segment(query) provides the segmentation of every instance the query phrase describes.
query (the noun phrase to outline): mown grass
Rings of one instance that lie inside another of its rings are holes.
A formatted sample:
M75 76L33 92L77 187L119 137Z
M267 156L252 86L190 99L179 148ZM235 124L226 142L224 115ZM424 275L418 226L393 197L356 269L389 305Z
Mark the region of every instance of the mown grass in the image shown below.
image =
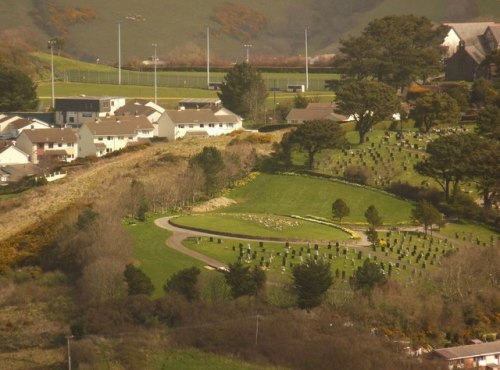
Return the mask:
M176 251L168 247L165 243L166 239L170 236L170 232L160 228L154 224L154 219L151 217L144 222L139 222L132 224L126 224L125 227L131 236L134 243L134 249L133 253L134 257L139 263L139 267L151 280L155 287L153 298L163 295L163 286L171 275L184 268L195 266L202 268L203 264L197 260Z
M273 238L288 238L298 240L344 240L348 238L348 234L338 229L332 227L285 217L270 215L251 215L247 214L243 215L233 214L202 214L200 215L187 215L176 218L172 221L177 225L198 228L203 230L264 238L268 237Z
M317 178L303 176L285 175L274 175L262 173L246 185L236 188L228 192L226 196L237 201L237 204L224 209L224 212L277 214L288 215L295 214L303 216L308 215L314 215L331 219L331 206L335 199L340 198L344 200L350 208L350 214L342 221L346 223L366 223L364 213L371 203L377 208L385 223L390 224L409 222L412 206L410 202L404 201L373 189Z
M500 234L493 230L484 226L474 223L448 223L446 226L440 229L439 233L446 236L475 244L488 245L500 245Z

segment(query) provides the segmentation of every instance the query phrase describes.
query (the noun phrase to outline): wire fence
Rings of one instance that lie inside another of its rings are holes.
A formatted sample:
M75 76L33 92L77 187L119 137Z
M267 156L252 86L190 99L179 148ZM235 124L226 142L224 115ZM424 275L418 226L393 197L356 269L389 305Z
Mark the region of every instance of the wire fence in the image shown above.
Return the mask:
M66 70L60 73L60 78L65 82L119 85L119 77L118 72L112 71L71 70ZM192 88L203 89L207 88L207 76L203 75L169 74L168 75L157 73L157 87L185 88ZM136 71L122 70L121 77L121 85L149 86L154 86L154 72L140 72ZM285 92L288 86L293 85L306 85L306 78L295 78L285 75L282 77L271 77L273 78L262 77L269 91L275 88ZM309 91L326 91L325 84L325 79L311 74L309 76ZM221 77L213 77L210 82L215 83L223 81Z

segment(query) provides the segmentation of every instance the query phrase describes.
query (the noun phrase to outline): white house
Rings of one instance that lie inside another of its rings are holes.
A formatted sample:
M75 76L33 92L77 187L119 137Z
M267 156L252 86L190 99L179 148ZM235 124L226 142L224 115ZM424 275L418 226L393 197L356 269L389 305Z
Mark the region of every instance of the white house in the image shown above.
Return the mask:
M84 122L101 117L105 117L114 114L116 110L125 105L126 101L125 97L93 96L81 96L77 97L55 98L55 123L60 126L68 125L74 127L80 127Z
M154 127L145 116L116 116L85 122L78 131L78 138L79 146L78 157L96 156L99 157L111 152L123 149L129 145L137 144L150 139L154 136Z
M158 129L157 122L161 116L165 111L165 109L151 101L143 99L134 99L127 102L126 104L115 111L115 116L121 117L122 116L145 116L153 125L155 129L154 136L158 136Z
M16 141L16 147L29 155L32 163L37 164L42 157L50 157L54 159L69 162L73 161L77 157L78 149L77 137L74 131L70 128L50 128L46 129L33 129L23 130Z
M29 155L17 147L13 145L0 149L0 165L15 164L25 164L30 162Z
M10 133L8 129L9 124L14 121L23 119L22 117L14 115L1 115L0 118L0 135L10 137Z
M185 109L181 108L177 110L166 110L158 122L158 136L167 138L172 141L187 136L194 136L203 137L223 135L238 130L242 130L242 118L227 109L222 108L214 112L210 109Z
M490 342L452 347L438 349L434 350L435 355L447 361L448 367L450 369L477 369L494 370L499 368L500 364L500 341L493 341L495 342Z
M46 129L51 128L49 124L35 118L34 119L22 118L10 122L7 127L6 131L7 131L11 138L16 138L20 135L23 130L30 129Z
M495 22L465 22L463 23L445 23L444 25L449 27L448 32L442 44L443 46L447 47L447 57L450 57L458 51L460 43L471 44L475 42L479 35L483 34L489 26L495 25Z

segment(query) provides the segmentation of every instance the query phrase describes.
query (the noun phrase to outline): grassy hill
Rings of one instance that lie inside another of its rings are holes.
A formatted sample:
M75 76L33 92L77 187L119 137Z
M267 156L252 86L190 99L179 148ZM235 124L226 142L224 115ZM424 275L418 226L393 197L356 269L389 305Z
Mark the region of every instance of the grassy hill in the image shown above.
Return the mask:
M147 0L138 4L132 0L115 1L87 0L84 7L92 16L82 21L75 10L83 6L76 0L40 2L21 0L0 3L0 30L15 29L41 49L45 49L47 38L60 34L66 41L63 51L89 61L95 61L98 56L103 64L117 63L117 21L121 20L122 56L124 61L145 59L152 54L152 43L157 43L159 56L194 57L205 58L206 26L212 29L211 49L213 57L220 56L233 61L242 61L245 57L244 43L252 43L251 55L281 55L296 56L304 53L303 29L309 25L310 54L332 51L340 37L349 33L358 32L372 19L386 15L411 13L428 16L435 21L452 20L457 21L474 18L481 19L500 17L500 5L497 0L423 0L416 2L409 0L355 0L348 2L341 0L313 0L306 2L295 0L254 1L250 3L243 0L207 0L202 2L191 0L180 2L171 0L162 2ZM49 4L56 4L56 11L51 13ZM33 21L37 14L40 20Z

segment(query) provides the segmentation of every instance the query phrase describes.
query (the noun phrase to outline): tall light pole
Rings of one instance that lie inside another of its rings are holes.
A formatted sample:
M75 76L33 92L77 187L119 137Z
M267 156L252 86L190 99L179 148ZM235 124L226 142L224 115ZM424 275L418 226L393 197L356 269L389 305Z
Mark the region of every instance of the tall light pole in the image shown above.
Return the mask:
M249 63L250 59L250 48L254 45L250 44L244 44L244 46L246 49L246 63Z
M306 73L306 91L310 90L309 89L309 84L308 65L308 26L306 26L305 29L305 51Z
M207 40L207 89L210 89L210 30L208 25L207 27L207 36L206 34Z
M53 48L57 41L53 39L52 39L48 41L48 47L50 48L51 54L51 85L52 105L53 110L55 107L55 93L54 74L54 63Z
M122 81L121 74L121 21L119 21L117 22L118 26L118 84L121 85L121 79Z
M67 340L67 347L68 365L68 370L71 370L71 356L70 343L70 339L74 337L73 335L68 335L65 337Z
M156 105L157 103L157 45L158 44L154 43L152 45L154 49L154 57L153 55L154 61L154 101Z

